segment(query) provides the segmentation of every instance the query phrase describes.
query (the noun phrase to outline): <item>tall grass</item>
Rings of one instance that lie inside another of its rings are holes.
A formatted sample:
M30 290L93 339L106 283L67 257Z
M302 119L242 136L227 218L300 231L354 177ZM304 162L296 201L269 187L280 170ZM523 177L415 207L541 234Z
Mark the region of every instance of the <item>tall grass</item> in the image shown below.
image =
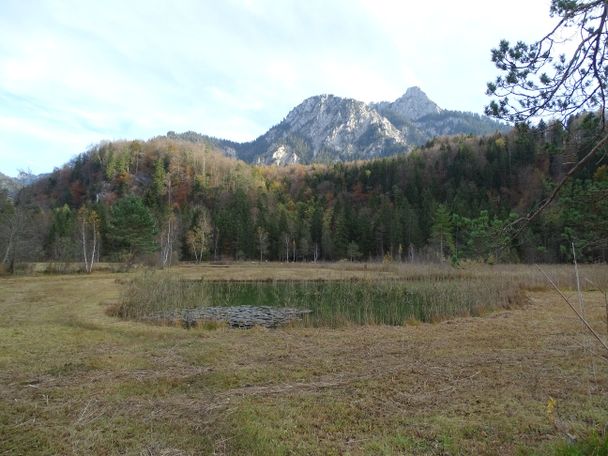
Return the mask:
M302 324L309 326L323 326L336 327L353 324L359 325L372 324L401 325L409 321L434 322L458 316L477 316L494 309L505 308L522 303L525 297L518 283L498 276L492 279L476 277L434 277L412 280L361 280L339 281L231 282L185 281L173 276L151 273L146 273L135 278L123 290L121 301L116 313L123 318L140 319L184 309L191 309L204 306L265 306L310 309L311 313L304 317Z
M516 264L504 264L490 265L478 263L466 263L459 267L453 267L448 264L418 263L369 263L337 262L326 266L334 270L365 272L367 277L374 279L381 274L407 281L430 280L456 280L470 278L481 278L489 280L500 278L507 281L513 281L527 289L548 289L549 285L543 274L534 265ZM580 275L584 279L582 284L587 290L596 289L608 289L608 269L606 264L579 264ZM554 280L559 287L576 289L576 282L573 265L565 264L543 264L539 266Z

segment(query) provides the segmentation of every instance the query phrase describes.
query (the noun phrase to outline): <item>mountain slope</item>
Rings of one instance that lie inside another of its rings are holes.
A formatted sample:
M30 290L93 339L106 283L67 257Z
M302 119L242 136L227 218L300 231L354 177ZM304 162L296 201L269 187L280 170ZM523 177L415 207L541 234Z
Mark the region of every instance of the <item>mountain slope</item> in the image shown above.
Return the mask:
M480 135L506 131L508 127L487 117L476 114L442 109L435 103L418 87L410 87L404 95L392 102L366 103L352 99L328 95L315 96L305 100L291 111L283 121L252 142L240 143L210 137L192 132L177 134L171 132L166 136L194 142L209 142L229 156L251 163L284 165L298 163L326 163L383 157L407 152L437 136L464 134Z
M282 122L252 143L244 144L239 148L239 157L246 161L261 164L281 164L346 161L384 156L408 149L408 141L394 125L370 106L354 99L342 98L331 95L322 95L309 98L292 110Z

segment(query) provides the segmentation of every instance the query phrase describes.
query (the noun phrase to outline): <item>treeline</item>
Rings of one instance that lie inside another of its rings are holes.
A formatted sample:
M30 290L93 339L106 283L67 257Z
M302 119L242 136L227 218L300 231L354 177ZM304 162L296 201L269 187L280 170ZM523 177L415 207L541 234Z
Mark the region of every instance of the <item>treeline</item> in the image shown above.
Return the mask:
M517 127L509 133L483 137L438 138L410 154L379 160L323 166L256 167L224 157L210 143L160 139L103 143L82 154L61 169L21 191L15 202L0 196L0 250L2 262L8 265L24 260L84 261L89 265L98 260L147 261L168 265L178 260L241 259L292 261L342 260L441 261L569 261L573 241L584 261L606 261L608 244L608 167L600 162L591 164L561 191L559 199L516 238L505 226L543 201L566 170L594 144L601 130L597 117L588 115L573 119L566 129L559 124Z

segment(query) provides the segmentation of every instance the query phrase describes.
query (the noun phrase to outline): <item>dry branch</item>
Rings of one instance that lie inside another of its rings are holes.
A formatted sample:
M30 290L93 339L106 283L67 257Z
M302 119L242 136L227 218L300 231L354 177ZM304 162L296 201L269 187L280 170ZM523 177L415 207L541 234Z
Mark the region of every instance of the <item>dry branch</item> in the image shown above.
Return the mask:
M591 150L588 154L576 163L561 179L548 197L542 202L540 206L523 217L518 218L507 226L506 229L509 230L517 227L513 236L516 237L522 232L529 223L533 220L551 204L567 181L582 168L589 163L599 150L608 143L608 134L606 134Z
M561 291L550 277L537 265L535 265L537 268L545 277L556 291L568 305L591 333L599 342L604 348L608 354L608 344L601 338L584 317ZM603 354L603 358L608 362L608 355L604 355Z

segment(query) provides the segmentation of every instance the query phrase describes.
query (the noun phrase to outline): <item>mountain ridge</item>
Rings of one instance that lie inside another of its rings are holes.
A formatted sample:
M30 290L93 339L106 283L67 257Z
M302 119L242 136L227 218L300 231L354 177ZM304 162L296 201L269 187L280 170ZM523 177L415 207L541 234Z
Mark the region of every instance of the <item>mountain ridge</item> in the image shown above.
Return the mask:
M317 95L307 98L291 110L283 120L252 141L241 143L191 132L180 133L168 132L167 137L196 142L210 141L226 155L253 164L276 165L326 163L378 158L408 152L436 137L463 134L488 134L507 131L509 127L485 116L477 114L441 108L424 93L421 88L415 86L407 89L403 95L392 102L386 101L367 103L351 98L345 98L330 94Z

